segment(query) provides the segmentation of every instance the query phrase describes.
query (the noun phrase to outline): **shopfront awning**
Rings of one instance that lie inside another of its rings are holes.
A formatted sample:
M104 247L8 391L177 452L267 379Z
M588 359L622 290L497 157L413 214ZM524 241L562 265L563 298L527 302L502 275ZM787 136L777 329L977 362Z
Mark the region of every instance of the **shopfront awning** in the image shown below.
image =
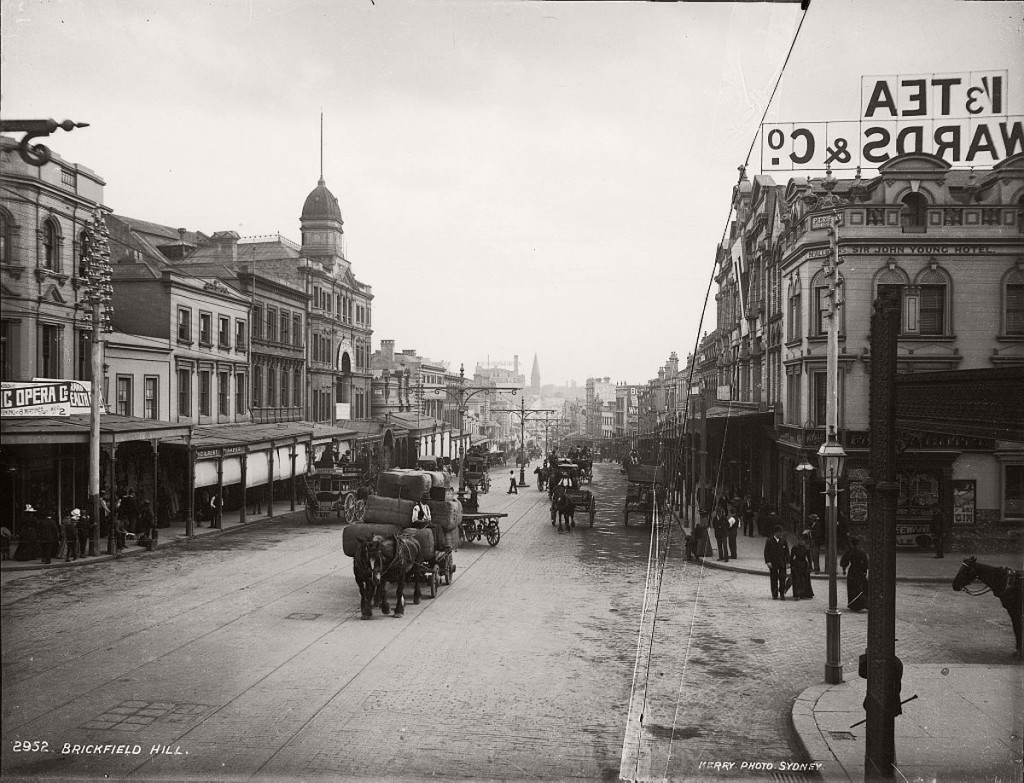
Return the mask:
M5 447L31 445L71 444L88 445L90 436L90 416L86 414L76 414L68 417L12 418L0 418L0 439ZM121 444L133 441L163 440L167 438L187 438L190 426L135 417L106 414L100 417L100 439L103 444Z

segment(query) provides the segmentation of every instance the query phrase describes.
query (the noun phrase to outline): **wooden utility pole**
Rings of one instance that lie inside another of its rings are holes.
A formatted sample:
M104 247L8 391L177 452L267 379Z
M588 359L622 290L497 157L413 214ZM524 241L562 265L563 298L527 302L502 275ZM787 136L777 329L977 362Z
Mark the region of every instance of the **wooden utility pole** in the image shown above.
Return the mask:
M900 703L897 683L895 645L895 597L896 503L898 492L896 477L897 452L895 435L897 354L900 323L900 290L894 286L883 286L878 291L871 322L871 369L869 405L870 437L870 469L873 485L868 508L870 540L869 551L870 574L868 599L866 729L865 758L865 780L891 780L894 776L895 751L894 730L895 715Z

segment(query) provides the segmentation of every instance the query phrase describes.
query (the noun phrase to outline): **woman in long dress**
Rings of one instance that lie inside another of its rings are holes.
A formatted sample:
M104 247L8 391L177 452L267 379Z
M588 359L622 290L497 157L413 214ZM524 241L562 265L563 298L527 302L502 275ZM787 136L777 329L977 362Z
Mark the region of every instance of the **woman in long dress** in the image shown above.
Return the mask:
M810 560L808 546L809 535L805 534L803 538L794 545L791 551L790 559L793 599L809 599L814 597L811 581L810 568Z
M868 584L867 575L869 564L867 554L859 548L859 540L855 537L849 537L849 547L842 557L840 564L846 577L848 598L848 608L853 611L864 611L867 607L867 594Z

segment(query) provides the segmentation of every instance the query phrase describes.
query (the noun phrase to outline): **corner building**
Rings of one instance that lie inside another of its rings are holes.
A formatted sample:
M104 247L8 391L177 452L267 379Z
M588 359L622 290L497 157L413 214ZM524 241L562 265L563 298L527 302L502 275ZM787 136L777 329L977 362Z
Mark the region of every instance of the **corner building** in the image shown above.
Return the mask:
M806 513L823 513L824 480L815 472L804 492L796 467L805 457L811 460L825 437L828 285L822 263L830 252L828 228L837 216L840 265L838 435L849 456L839 505L856 533L867 531L871 312L879 288L897 286L901 302L897 384L902 390L913 374L931 396L916 394L917 411L901 403L898 430L898 545L909 548L930 548L929 519L933 503L940 503L953 549L1019 548L1024 520L1024 435L1019 426L989 426L973 415L990 401L1019 422L1024 373L1024 154L1018 154L985 171L955 170L936 156L911 153L885 162L873 179L795 178L782 187L766 176L742 179L732 195L736 218L726 244L719 248L718 328L701 343L700 356L715 357L713 374L702 369L709 401L708 463L724 465L721 474L705 477L721 493L750 493L776 506L795 529ZM729 415L717 420L709 411L729 408Z

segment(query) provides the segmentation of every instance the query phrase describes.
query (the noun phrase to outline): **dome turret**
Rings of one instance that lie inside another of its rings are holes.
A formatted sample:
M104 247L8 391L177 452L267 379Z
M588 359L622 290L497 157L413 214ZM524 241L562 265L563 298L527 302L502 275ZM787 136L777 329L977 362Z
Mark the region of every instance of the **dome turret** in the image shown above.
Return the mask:
M302 211L300 220L305 221L334 220L342 222L342 215L337 199L328 189L322 176L321 176L316 187L306 198Z

